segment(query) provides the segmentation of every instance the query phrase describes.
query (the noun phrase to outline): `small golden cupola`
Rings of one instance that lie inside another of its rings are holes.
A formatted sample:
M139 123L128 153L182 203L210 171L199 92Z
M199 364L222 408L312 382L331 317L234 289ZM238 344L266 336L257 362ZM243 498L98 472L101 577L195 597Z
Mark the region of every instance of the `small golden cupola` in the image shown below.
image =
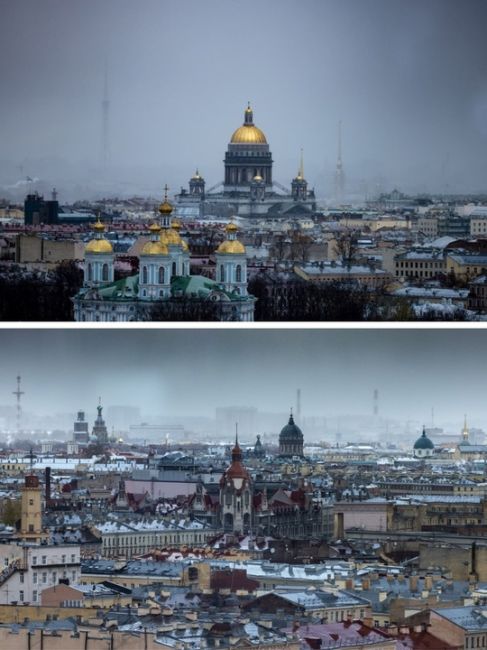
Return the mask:
M167 183L164 188L165 192L163 201L160 205L158 209L159 213L161 214L163 218L169 216L173 212L173 208L172 204L168 201L167 193L169 188L168 189Z
M92 225L92 229L96 232L94 238L89 241L85 248L85 253L105 254L113 252L113 248L111 243L104 237L105 227L98 217L98 219L96 223Z
M174 246L181 245L181 239L178 232L172 228L171 217L173 210L173 206L168 200L167 193L169 188L168 188L167 183L164 188L165 192L164 199L159 208L159 212L162 217L162 229L160 235L160 240L163 245L168 246Z
M151 235L150 239L144 246L141 253L143 255L160 255L167 256L169 253L167 246L161 242L160 238L161 228L157 223L154 223L149 226L150 235Z
M231 222L226 226L225 230L227 235L227 239L221 243L217 249L216 254L241 254L243 255L247 252L244 246L241 242L237 240L236 235L238 228L235 223Z

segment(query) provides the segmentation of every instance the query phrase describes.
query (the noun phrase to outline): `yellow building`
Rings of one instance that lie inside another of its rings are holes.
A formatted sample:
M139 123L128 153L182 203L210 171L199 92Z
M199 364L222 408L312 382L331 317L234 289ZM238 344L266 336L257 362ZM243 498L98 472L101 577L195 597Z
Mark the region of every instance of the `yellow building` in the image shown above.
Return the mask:
M42 490L39 484L39 479L33 475L27 475L25 478L25 485L21 489L21 526L19 536L23 541L34 543L38 543L47 538L47 533L43 532L42 523Z
M36 263L46 265L55 265L67 260L82 260L84 257L84 242L71 239L49 239L35 235L31 235L19 234L16 239L15 262L20 264L27 263Z
M446 261L446 270L447 274L454 274L457 279L467 282L470 280L487 272L487 255L471 254L464 255L459 253L447 254Z

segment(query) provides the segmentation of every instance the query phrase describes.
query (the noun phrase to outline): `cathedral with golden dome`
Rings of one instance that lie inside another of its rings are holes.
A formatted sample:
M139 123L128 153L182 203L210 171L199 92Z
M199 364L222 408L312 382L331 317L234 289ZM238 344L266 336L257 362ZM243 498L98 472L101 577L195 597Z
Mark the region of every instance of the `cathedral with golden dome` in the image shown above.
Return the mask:
M159 208L160 217L148 226L148 236L141 243L139 258L139 273L116 280L114 270L115 254L112 245L105 235L105 225L98 220L93 226L94 236L85 246L83 287L73 299L75 322L122 322L160 320L204 320L210 318L225 321L253 321L255 298L247 293L247 264L245 247L237 238L238 227L232 222L226 225L226 238L215 251L215 279L190 274L190 257L188 245L180 236L180 224L172 218L173 207L167 198L167 185L166 194ZM192 314L192 318L181 318L183 307Z
M273 180L273 165L272 154L264 132L254 124L253 111L249 103L244 112L244 123L234 131L229 141L224 160L224 179L212 187L210 191L205 191L205 182L198 170L189 182L189 191L183 189L176 199L180 208L198 203L201 216L207 215L222 216L229 213L248 218L271 217L310 216L316 209L315 194L313 189L309 189L304 174L302 154L299 170L288 188Z

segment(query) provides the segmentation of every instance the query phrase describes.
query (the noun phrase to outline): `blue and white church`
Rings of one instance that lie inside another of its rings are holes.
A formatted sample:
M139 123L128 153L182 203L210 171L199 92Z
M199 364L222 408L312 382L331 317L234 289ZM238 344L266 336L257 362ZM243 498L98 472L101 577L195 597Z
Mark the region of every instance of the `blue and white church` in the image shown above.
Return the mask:
M170 218L174 207L167 201L167 187L165 198L159 208L160 218L149 226L149 240L144 245L139 256L139 273L115 281L114 268L115 256L112 245L105 235L105 225L99 221L93 225L94 237L85 247L83 287L73 299L74 320L80 322L123 322L152 320L151 313L157 305L184 300L216 303L218 318L223 321L254 321L255 297L248 294L247 285L247 260L245 247L237 238L238 227L233 223L226 225L226 238L215 251L216 267L216 280L190 273L190 257L188 245L179 234L180 224Z

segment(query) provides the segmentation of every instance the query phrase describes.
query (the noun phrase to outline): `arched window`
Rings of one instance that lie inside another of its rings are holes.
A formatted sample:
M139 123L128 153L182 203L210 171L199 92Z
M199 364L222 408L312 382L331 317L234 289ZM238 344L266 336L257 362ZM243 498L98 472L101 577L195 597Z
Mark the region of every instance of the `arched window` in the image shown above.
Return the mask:
M241 265L237 265L236 270L236 280L237 282L241 282L242 280L242 269Z
M104 263L102 269L102 281L108 281L108 264L106 263Z
M142 273L142 280L143 284L147 284L148 280L148 271L147 266L143 266Z
M177 269L176 262L173 262L172 265L172 275L175 276L177 272Z
M220 281L222 282L226 281L225 280L224 264L220 265Z
M163 266L159 267L158 278L158 280L159 284L163 284L165 280L165 270Z
M92 266L90 262L88 265L88 270L87 268L88 274L88 281L92 281L93 277Z

